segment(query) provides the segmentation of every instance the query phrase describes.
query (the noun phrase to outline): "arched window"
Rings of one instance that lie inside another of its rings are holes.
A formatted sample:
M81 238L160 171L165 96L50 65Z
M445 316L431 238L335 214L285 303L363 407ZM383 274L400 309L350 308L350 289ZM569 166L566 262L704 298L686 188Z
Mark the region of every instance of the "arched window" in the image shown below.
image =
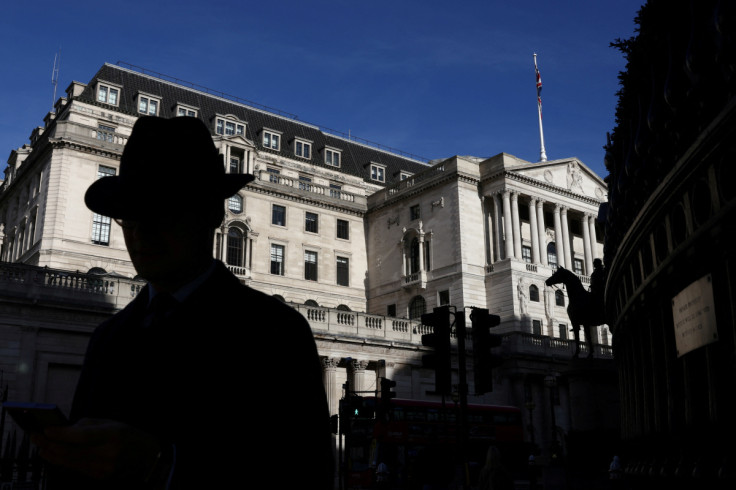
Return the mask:
M422 296L415 296L411 301L409 307L409 319L419 319L426 311L426 302Z
M561 306L564 307L565 305L564 293L560 290L556 290L555 293L555 301L557 306Z
M548 263L552 269L556 269L558 265L557 259L557 255L556 246L554 242L550 242L547 247L547 251Z
M319 305L315 300L309 299L307 300L306 300L304 304L307 306L316 307L320 306Z
M351 311L351 310L347 305L341 304L339 305L338 305L336 309L342 311Z
M107 273L105 269L98 267L94 267L90 269L89 268L88 274L95 274L100 275L105 274Z
M529 286L529 297L530 301L539 302L539 290L537 286L533 284Z
M239 267L243 266L244 237L242 231L237 228L231 227L228 232L227 243L227 254L226 261L228 265Z

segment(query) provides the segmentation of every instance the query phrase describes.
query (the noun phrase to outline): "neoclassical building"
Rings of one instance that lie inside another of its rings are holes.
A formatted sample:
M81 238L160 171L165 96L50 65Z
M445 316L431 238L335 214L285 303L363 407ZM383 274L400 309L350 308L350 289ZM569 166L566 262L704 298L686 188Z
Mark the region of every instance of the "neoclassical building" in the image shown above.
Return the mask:
M429 332L419 318L436 306L451 305L458 314L479 306L501 316L503 366L495 371L494 392L474 395L470 376L470 402L524 407L526 438L537 447L542 463L553 443L573 444L575 437L615 423L607 414L615 404L615 382L608 377L612 356L607 326L595 331L595 369L582 369L570 360L574 349L566 307L569 302L564 288L547 288L544 282L559 265L572 270L587 284L594 259L603 255L603 236L597 216L608 192L606 183L576 158L532 163L504 153L488 158L458 156L429 162L300 121L295 117L130 66L104 64L88 83L73 82L25 145L11 152L0 194L0 335L9 340L0 360L12 398L54 401L67 408L88 337L97 322L125 306L141 287L125 249L121 230L107 217L91 213L83 203L84 190L97 178L118 173L120 155L136 118L143 114L200 118L209 125L227 172L253 172L257 179L228 200L226 217L216 235L214 254L244 283L276 296L298 309L310 322L323 360L325 385L333 413L337 413L345 382L359 393L375 391L381 376L395 380L398 397L436 400L433 374L422 367L422 334ZM191 175L191 186L181 189L181 200L197 194L197 175ZM278 325L272 325L274 344L266 347L278 353ZM580 403L593 390L600 397ZM181 212L173 201L169 213Z

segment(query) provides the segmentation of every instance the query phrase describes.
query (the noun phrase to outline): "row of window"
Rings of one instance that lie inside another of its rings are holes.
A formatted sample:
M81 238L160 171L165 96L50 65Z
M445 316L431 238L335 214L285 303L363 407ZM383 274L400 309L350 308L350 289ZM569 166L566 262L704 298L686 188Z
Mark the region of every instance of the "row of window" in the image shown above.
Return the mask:
M270 273L276 275L285 276L285 246L278 244L271 244L270 255L271 255L270 264ZM317 282L319 278L318 269L318 252L309 250L305 250L304 255L304 279ZM342 286L349 286L349 257L336 256L336 284Z
M282 205L274 204L272 206L272 217L271 224L278 226L286 226L286 207ZM312 233L319 233L319 215L316 213L307 211L305 214L304 227L305 231ZM336 224L336 238L348 240L350 235L349 230L349 221L338 218Z
M215 117L215 125L214 129L216 134L229 136L234 135L244 136L246 131L246 123L224 117ZM100 82L97 86L97 101L107 104L117 106L119 102L120 88L107 83ZM137 105L138 113L146 115L158 115L162 99L149 95L141 93L137 97ZM276 151L281 151L282 141L282 132L265 128L261 130L261 143L263 147ZM296 137L293 141L293 152L297 157L310 160L313 154L313 143L308 140ZM326 146L323 150L324 164L337 168L341 168L341 150ZM386 165L370 162L370 178L376 182L386 183ZM177 116L198 117L198 109L177 103L175 110ZM412 175L402 171L401 181Z

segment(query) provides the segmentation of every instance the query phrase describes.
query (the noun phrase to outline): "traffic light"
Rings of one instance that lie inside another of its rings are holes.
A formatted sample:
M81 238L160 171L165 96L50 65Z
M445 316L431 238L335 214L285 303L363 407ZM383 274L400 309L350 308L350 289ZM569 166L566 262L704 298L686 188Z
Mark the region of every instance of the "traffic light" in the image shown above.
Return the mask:
M382 420L387 420L390 408L390 403L391 399L396 397L396 393L392 391L392 388L396 386L396 382L386 378L381 378L381 387L379 404L376 408L376 418Z
M392 398L396 398L396 393L391 390L396 386L396 382L387 378L381 378L381 402L384 404L388 404Z
M502 362L502 357L492 353L491 349L501 345L501 336L496 334L491 334L490 329L500 324L500 316L490 314L488 309L473 308L470 317L472 324L474 377L475 393L477 395L493 391L492 375L493 368L498 367Z
M449 306L435 307L432 313L428 313L421 316L422 324L433 327L433 333L422 335L422 345L432 347L434 351L432 354L424 355L422 359L423 367L435 370L435 391L440 394L448 395L451 394L451 362L450 339L450 313Z

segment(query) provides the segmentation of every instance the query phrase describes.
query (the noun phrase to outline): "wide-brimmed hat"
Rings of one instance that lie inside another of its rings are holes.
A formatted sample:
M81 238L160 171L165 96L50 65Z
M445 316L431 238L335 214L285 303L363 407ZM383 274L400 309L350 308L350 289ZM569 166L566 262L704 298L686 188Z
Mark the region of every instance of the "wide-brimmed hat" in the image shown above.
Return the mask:
M229 198L254 178L252 174L235 174L225 173L223 160L215 146L208 128L201 120L191 117L164 118L144 115L136 121L121 156L119 175L99 178L86 190L85 203L89 209L101 215L122 219L137 219L155 213L195 209L199 206Z

